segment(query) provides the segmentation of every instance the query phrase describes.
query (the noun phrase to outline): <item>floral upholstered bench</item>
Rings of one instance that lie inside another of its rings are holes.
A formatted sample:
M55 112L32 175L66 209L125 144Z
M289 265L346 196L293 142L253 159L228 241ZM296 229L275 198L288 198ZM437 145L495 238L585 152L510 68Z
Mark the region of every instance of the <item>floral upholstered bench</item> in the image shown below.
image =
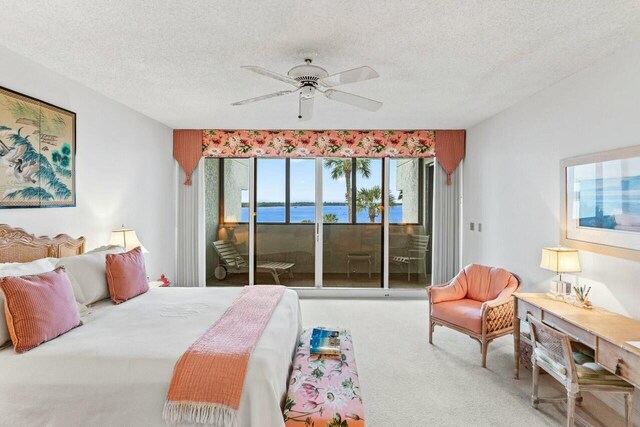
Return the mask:
M340 330L341 355L333 357L314 355L310 355L310 341L312 329L303 331L293 361L293 367L284 410L285 426L290 427L312 426L321 427L365 427L363 407L355 359L350 332L346 330Z

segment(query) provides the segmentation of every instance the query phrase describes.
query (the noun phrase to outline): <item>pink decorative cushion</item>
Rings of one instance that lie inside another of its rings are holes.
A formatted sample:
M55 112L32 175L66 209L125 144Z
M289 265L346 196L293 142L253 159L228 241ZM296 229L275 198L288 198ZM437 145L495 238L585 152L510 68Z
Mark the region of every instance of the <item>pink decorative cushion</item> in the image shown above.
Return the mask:
M55 338L82 324L78 313L71 283L66 274L64 267L60 267L50 272L34 275L29 275L17 277L0 277L0 289L5 299L5 314L10 335L16 352L21 353L32 349L45 342Z
M498 298L507 298L517 289L518 281L513 274L501 268L490 267L476 264L467 265L448 285L443 287L433 287L431 290L431 297L434 304L446 301L455 301L463 298L467 298L481 302L485 302L495 300Z
M477 333L481 333L482 303L471 299L459 299L461 300L441 302L432 305L432 316L450 323L470 330Z
M467 293L466 297L477 301L484 302L496 299L506 287L512 287L514 291L517 286L517 279L509 272L501 268L483 266L481 265L473 264L465 267L464 271L468 284Z
M137 247L128 252L121 254L110 254L106 255L106 272L109 291L112 300L117 304L119 304L148 291L149 287L147 280L144 259L140 247Z
M467 284L466 277L463 270L456 276L452 279L450 283L445 286L433 286L430 290L430 297L433 304L441 303L442 302L459 300L465 298L467 291Z

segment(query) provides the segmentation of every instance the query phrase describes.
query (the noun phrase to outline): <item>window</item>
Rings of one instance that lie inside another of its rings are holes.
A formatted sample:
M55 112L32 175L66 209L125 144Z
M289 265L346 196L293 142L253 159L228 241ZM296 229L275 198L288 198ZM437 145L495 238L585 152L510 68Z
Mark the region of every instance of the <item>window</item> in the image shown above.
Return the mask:
M315 223L315 159L272 159L258 158L256 162L256 223ZM221 159L221 180L222 208L226 222L248 223L249 218L248 159Z
M289 223L315 223L315 159L290 159L289 195Z
M323 159L323 223L351 223L352 213L352 207L350 203L352 195L351 189L353 180L352 167L352 159L338 159Z
M220 173L221 177L221 192L223 200L222 209L222 223L244 223L248 222L249 214L249 199L248 190L249 186L248 169L249 163L248 159L223 159L221 163Z
M208 283L234 285L282 282L285 286L371 288L410 288L429 285L431 278L431 249L433 194L433 162L427 159L333 158L320 159L298 158L263 158L249 159L228 158L215 161L216 168L212 168L206 185L212 189L206 209L215 209L207 218L207 251ZM231 244L242 264L239 268L226 264L213 243L221 240ZM256 267L268 261L291 265L290 269L276 278L269 271ZM250 201L256 210L254 227L250 227ZM315 226L317 208L322 208L321 227ZM389 205L384 207L385 191L389 197ZM323 180L321 190L315 177Z
M433 166L431 162L426 162L421 159L390 159L389 186L390 207L389 212L389 263L388 282L390 288L404 288L413 284L420 286L427 286L431 281L431 222L429 214L424 216L424 212L431 212Z
M351 158L332 158L323 160L323 217L324 223L359 223L364 224L381 223L383 212L382 206L383 198L383 159Z
M277 262L289 265L287 272L282 278L295 276L296 281L286 280L299 286L314 286L315 252L315 177L315 159L268 159L258 158L256 162L256 193L255 198L257 208L254 245L256 266L262 262ZM274 283L272 271L256 268L256 283Z
M383 159L363 159L355 159L354 182L354 192L355 222L365 224L378 223L382 223L383 207Z
M286 207L287 203L286 196L288 183L286 177L286 172L289 161L284 159L256 159L256 222L261 223L283 223L287 222L286 213Z
M362 224L383 223L383 186L384 164L383 159L351 158L329 158L323 160L323 223ZM256 223L313 223L315 219L315 174L315 159L256 159ZM390 224L409 225L421 225L424 221L425 199L423 177L423 159L390 159L389 220ZM245 223L249 220L248 159L225 159L221 168L224 205L224 221Z
M208 284L219 285L245 285L249 283L249 270L244 268L247 264L249 249L249 159L227 158L225 159L205 159L205 186L209 185L211 191L207 191L206 210L215 209L215 205L208 204L218 199L218 216L211 212L207 212L206 230L207 272ZM229 246L233 248L235 254L228 251ZM228 242L221 245L215 245L221 241Z

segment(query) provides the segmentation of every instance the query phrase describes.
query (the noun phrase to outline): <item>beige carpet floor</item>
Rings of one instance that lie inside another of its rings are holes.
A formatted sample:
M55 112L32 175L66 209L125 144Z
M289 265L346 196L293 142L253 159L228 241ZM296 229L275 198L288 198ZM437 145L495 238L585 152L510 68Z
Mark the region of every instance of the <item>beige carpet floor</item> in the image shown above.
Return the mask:
M433 346L428 344L428 307L426 301L410 300L304 299L301 302L304 327L321 326L336 326L349 328L352 332L365 408L367 427L478 426L556 426L565 424L565 407L563 403L540 405L540 410L534 410L530 405L531 374L523 369L520 381L513 380L513 337L504 337L493 342L489 347L488 370L480 367L480 344L464 335L441 327L435 329ZM587 394L578 413L584 420L576 425L611 426L624 426L623 419L600 401ZM545 374L541 381L541 396L562 396L562 390Z

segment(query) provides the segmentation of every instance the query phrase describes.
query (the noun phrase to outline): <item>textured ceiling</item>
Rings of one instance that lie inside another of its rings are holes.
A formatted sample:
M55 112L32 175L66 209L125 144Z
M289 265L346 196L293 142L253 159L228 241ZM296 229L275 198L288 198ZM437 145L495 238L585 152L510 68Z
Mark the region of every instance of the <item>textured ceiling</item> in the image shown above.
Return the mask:
M614 0L514 0L402 1L268 0L202 1L139 0L97 1L60 0L51 1L1 0L0 44L172 127L185 128L466 128L578 71L640 37L640 1ZM240 69L240 65L257 65L282 73L298 63L297 50L314 47L320 54L315 63L332 73L368 64L380 73L379 79L344 86L340 89L385 102L383 108L374 114L322 98L317 100L314 119L298 123L296 95L286 96L240 107L229 106L234 101L286 89L288 85Z

